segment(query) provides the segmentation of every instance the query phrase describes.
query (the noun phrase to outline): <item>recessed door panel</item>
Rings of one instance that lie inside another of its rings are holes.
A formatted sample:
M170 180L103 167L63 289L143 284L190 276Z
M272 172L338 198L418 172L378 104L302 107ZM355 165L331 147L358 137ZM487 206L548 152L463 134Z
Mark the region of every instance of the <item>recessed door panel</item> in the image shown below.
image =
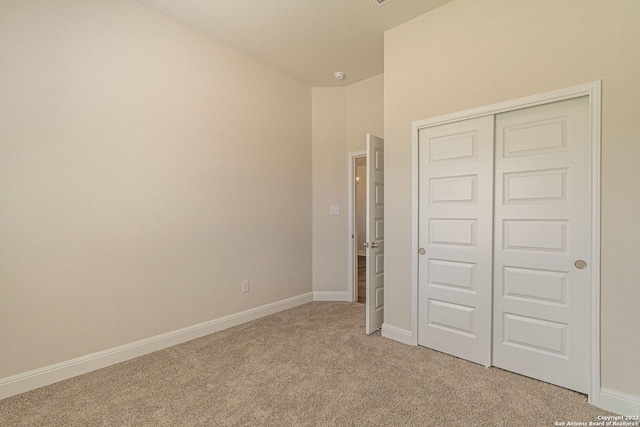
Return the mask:
M375 289L375 309L378 310L382 310L384 305L384 287L379 287Z
M428 307L429 309L428 322L427 326L433 328L440 328L456 334L462 334L469 337L474 338L473 317L474 308L472 307L431 299L429 299Z
M429 259L429 286L439 286L450 287L471 292L474 292L474 286L475 264L472 263L447 261L443 260Z
M504 250L540 251L549 252L567 252L567 237L568 221L559 220L520 220L511 219L503 221Z
M566 342L566 333L567 325L562 323L507 313L503 313L502 324L503 335L502 340L503 344L518 348L523 348L527 351L533 351L539 353L544 353L556 356L566 356L567 349Z
M477 219L429 219L429 225L430 245L449 245L474 247L476 240L476 229Z
M384 151L380 147L376 147L374 150L375 155L374 162L374 171L377 172L384 172Z
M381 276L384 274L384 253L376 253L374 256L374 274L376 277Z
M465 176L440 178L435 178L430 180L430 204L436 204L440 203L445 204L456 203L471 204L475 204L477 200L477 175L469 175Z
M430 152L429 163L434 164L455 161L473 161L477 160L477 142L478 134L476 129L468 132L456 133L439 136L429 137L426 143Z
M552 152L565 150L567 145L567 116L561 116L543 120L535 121L519 124L514 124L506 125L497 131L502 135L504 157L543 154Z
M384 187L382 183L376 183L374 188L375 202L374 202L376 207L383 207L384 205Z
M503 298L519 299L534 302L560 304L567 305L567 284L568 272L543 270L539 269L522 268L507 266L503 266Z
M384 240L384 218L375 218L374 221L375 225L374 232L374 237L375 241Z
M553 169L549 170L506 173L504 173L504 204L524 203L567 202L567 169Z

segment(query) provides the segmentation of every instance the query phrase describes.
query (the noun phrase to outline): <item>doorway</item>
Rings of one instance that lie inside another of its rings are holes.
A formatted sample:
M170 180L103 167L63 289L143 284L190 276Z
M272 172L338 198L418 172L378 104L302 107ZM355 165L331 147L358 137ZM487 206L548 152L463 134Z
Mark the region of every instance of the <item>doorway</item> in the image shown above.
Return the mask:
M355 181L354 185L355 191L355 215L354 219L355 225L356 256L357 260L356 269L357 296L356 301L360 303L366 303L366 251L365 247L366 243L366 187L367 183L366 164L366 156L355 157Z
M365 329L368 335L382 328L384 317L384 139L371 134L366 134L366 151L348 154L349 217L350 232L349 241L349 265L350 287L353 301L358 301L358 273L363 271L357 267L364 262L365 295L359 299L364 302L366 307ZM359 242L356 208L357 199L356 190L359 194L364 193L365 205L364 221L359 221L360 224L364 223L364 237L361 229ZM364 172L358 175L358 158L363 158L366 165ZM358 251L365 249L364 254Z
M366 304L366 200L367 177L366 168L366 164L367 160L366 151L361 151L348 154L349 170L349 223L351 242L349 254L349 267L352 296L351 300L359 303Z

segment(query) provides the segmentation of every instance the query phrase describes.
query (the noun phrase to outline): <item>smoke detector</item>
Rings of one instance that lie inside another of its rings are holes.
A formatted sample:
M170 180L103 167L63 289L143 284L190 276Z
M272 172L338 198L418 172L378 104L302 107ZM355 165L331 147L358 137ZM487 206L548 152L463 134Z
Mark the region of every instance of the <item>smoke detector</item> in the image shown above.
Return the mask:
M373 0L375 4L379 7L384 5L388 3L393 0Z
M339 80L343 80L346 76L344 72L338 71L334 73L334 75L335 79Z

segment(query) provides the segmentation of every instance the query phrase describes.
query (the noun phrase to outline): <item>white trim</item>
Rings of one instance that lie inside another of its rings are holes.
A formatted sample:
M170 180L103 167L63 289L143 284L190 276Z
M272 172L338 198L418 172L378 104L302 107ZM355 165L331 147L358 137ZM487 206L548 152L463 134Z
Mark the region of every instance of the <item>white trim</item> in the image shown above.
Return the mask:
M598 406L601 397L600 382L600 220L600 198L601 132L600 127L601 115L601 80L589 83L499 103L418 121L412 122L412 282L412 339L417 345L418 327L418 307L419 303L418 286L418 251L419 213L418 209L419 195L419 157L418 135L421 128L444 124L489 115L585 96L589 97L592 157L591 170L591 212L592 228L591 232L592 252L592 264L590 290L590 334L591 338L590 353L589 403Z
M312 298L312 292L304 294L251 309L177 330L102 351L83 356L59 363L12 376L0 380L0 399L2 399L99 369L198 338L288 309L311 302Z
M322 291L313 291L313 301L323 301L346 302L353 302L351 298L351 293L347 291L347 292Z
M366 251L364 250L358 250L357 252L357 256L366 256Z
M412 345L418 345L418 316L419 296L418 292L419 272L418 268L419 262L419 203L419 143L418 145L419 128L415 122L412 125L412 205L411 224L412 228L411 259L412 264L411 275L411 294L412 300L411 315Z
M355 185L354 185L356 173L355 163L357 158L366 157L367 153L365 149L360 151L348 153L348 174L347 178L348 182L348 227L349 229L347 238L348 240L348 277L349 291L352 298L348 300L354 302L358 300L357 289L357 256L361 254L357 245L357 240L355 218L355 206L356 202L355 191ZM367 256L365 251L363 255Z
M428 127L489 115L493 115L514 110L521 109L584 96L594 96L601 86L601 80L589 83L575 86L526 97L516 99L503 102L475 108L422 120L412 122L412 129Z
M381 330L381 335L386 338L394 340L404 344L411 345L415 345L412 332L408 330L384 323L383 324Z
M605 410L619 414L629 416L640 416L640 397L631 395L613 390L604 388L600 390L599 404L598 407Z
M588 400L590 404L598 406L601 395L600 334L600 294L601 242L600 238L601 220L600 214L601 204L601 88L601 81L593 82L588 90L590 111L592 152L591 177L591 222L592 226L591 233L591 257L592 261L590 291L590 335L591 339L590 354L590 385Z

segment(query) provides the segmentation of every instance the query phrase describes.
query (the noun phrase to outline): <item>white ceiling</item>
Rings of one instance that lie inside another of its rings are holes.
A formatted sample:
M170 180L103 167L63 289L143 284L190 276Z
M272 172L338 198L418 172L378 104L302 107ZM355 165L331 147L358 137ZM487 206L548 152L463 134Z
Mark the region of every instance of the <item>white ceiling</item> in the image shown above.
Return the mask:
M138 0L145 5L208 35L226 45L273 67L311 86L339 86L348 85L383 72L383 32L439 6L451 0L392 0L380 7L370 0ZM346 79L340 82L334 79L333 74L336 70L346 72Z

